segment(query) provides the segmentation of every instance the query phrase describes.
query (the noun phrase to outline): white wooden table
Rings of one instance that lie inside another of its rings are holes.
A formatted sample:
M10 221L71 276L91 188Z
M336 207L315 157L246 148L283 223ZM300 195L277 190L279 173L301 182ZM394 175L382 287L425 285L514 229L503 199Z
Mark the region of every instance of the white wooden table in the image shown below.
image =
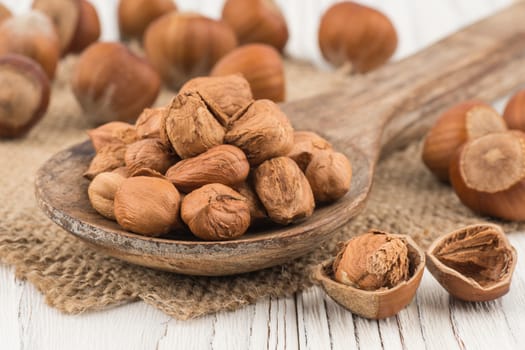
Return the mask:
M451 299L427 271L414 301L395 317L380 321L368 321L352 315L333 302L318 288L313 288L286 299L267 298L235 312L220 313L189 321L177 321L141 302L130 304L105 311L75 316L64 315L44 304L43 298L31 284L15 279L12 268L0 264L0 349L175 349L358 349L466 349L525 349L525 264L521 259L525 254L525 232L508 235L520 257L510 293L495 302L468 304ZM379 7L393 19L399 31L401 42L396 58L403 57L462 26L491 13L508 4L510 0L382 0L362 2ZM291 40L287 50L292 55L316 61L324 70L316 44L316 29L319 13L334 0L278 1L284 9L291 29ZM116 38L115 17L115 0L92 0L98 8L104 23L103 38L110 40ZM200 1L178 0L179 8L198 10L212 16L218 16L222 2L215 0ZM30 1L0 0L18 13L27 9Z

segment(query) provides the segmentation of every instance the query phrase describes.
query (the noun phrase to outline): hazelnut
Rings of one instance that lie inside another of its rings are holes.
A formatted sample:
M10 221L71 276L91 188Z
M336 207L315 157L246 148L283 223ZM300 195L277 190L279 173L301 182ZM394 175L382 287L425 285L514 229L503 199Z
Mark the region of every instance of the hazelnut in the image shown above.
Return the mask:
M125 155L125 162L131 173L143 168L147 168L158 172L164 174L169 167L175 163L178 159L160 139L143 139L129 145L126 150Z
M123 122L109 122L98 127L87 131L89 137L92 143L94 148L97 153L106 146L112 144L130 144L138 140L137 133L133 125Z
M256 225L263 222L268 216L264 207L254 190L253 186L250 181L248 182L243 182L239 184L235 185L234 189L246 198L249 208L251 221L251 225Z
M237 115L231 120L226 134L224 138L225 142L236 146L243 150L252 166L255 166L270 158L287 155L293 147L293 129L287 117L274 102L267 100L257 100L248 107L244 112Z
M103 172L94 177L88 188L88 197L93 208L100 214L108 219L115 220L114 207L114 200L115 194L121 184L126 178L118 173L114 172Z
M248 205L245 198L237 192L227 186L220 184L208 184L192 192L185 197L182 203L181 210L181 216L183 221L187 224L194 235L205 240L227 240L236 238L244 234L247 230L250 224L250 214Z
M464 301L489 301L500 297L509 291L512 275L516 266L517 260L516 250L512 247L501 228L495 225L485 224L468 226L444 235L437 239L430 247L427 252L427 268L442 286L453 296Z
M168 233L173 229L179 225L180 196L177 190L169 181L154 177L150 177L139 176L125 179L121 184L115 195L114 204L115 217L120 226L127 230L140 234L148 236L158 236Z
M274 48L268 45L262 44L248 44L233 50L218 61L212 69L211 76L223 76L232 74L241 73L250 84L251 90L255 99L269 99L275 102L280 102L285 100L285 79L282 59L278 51Z
M459 150L453 158L450 165L450 179L453 187L461 202L474 211L478 213L503 219L520 221L525 219L525 134L519 131L509 131L505 132L489 134L468 142Z
M392 56L396 49L398 41L396 31L391 21L383 14L375 9L349 1L344 1L331 6L322 16L318 34L319 45L324 58L335 66L340 66L347 62L351 62L354 69L361 73L367 72L385 63Z
M491 107L483 102L482 101L466 101L451 108L440 115L437 121L427 134L424 142L422 156L423 161L432 173L442 181L449 181L449 165L452 158L458 148L467 141L484 135L492 132L505 131L506 129L505 123L499 114Z
M0 23L0 55L11 53L23 55L28 57L40 64L50 79L54 77L55 72L60 53L59 41L53 25L46 15L39 11L33 11L6 19Z
M253 98L248 81L240 74L234 74L221 77L198 77L190 80L183 85L178 93L196 92L200 95L208 107L219 120L221 124L226 125L231 117L232 117L244 107L253 101Z
M312 190L316 202L333 202L341 198L349 191L352 177L352 172L351 163L344 154L338 152L328 151L324 151L316 154L307 167L305 173Z
M6 19L12 16L12 14L10 10L6 7L4 5L0 4L0 22L1 22Z
M525 90L521 90L512 96L507 103L503 114L503 118L505 121L509 129L516 129L525 132Z
M99 150L92 160L87 170L83 175L88 179L92 180L97 174L104 172L109 172L115 169L126 165L124 160L126 149L126 145L122 143L113 143L105 146L99 149Z
M8 54L0 57L0 137L17 137L25 134L39 121L47 110L50 94L50 87L48 77L38 64L32 60L23 56L12 54Z
M123 121L134 121L144 109L154 102L159 92L160 86L160 80L157 74L146 61L132 53L127 47L118 43L95 43L82 53L75 67L72 77L72 85L73 91L85 114L93 123L100 124L106 122L118 120Z
M118 174L125 178L127 178L131 176L132 175L129 170L126 166L121 166L123 167L118 167L110 172Z
M324 262L316 267L312 277L319 283L330 297L353 313L369 319L383 319L394 315L411 302L421 281L424 272L425 262L425 254L409 236L393 234L372 230L367 233L355 237L343 244L341 249L336 258Z
M232 27L241 45L258 42L270 45L276 48L277 50L282 51L288 39L288 31L285 19L280 10L273 0L227 0L224 5L222 12L222 19Z
M245 181L249 173L250 167L245 155L239 148L229 145L218 145L193 158L190 158L180 161L167 170L166 177L181 191L187 193L192 191L204 185L212 183L218 183L226 185L234 185Z
M312 215L315 205L313 194L307 179L294 161L286 157L277 157L266 161L259 166L255 171L254 176L254 186L257 194L265 208L271 220L281 224L288 224L310 216Z
M318 153L323 151L332 150L332 145L326 140L314 132L308 131L294 131L294 143L292 149L287 155L296 162L303 172L305 171L312 158Z
M165 124L165 131L168 139L178 155L183 159L193 157L213 147L223 143L225 133L224 129L209 110L199 95L195 93L178 94L172 101L168 108Z
M159 17L170 12L178 10L173 0L120 0L118 6L118 23L121 36L127 38L136 38L141 40L144 33L149 24Z
M149 138L161 138L161 132L162 124L167 113L167 108L163 107L157 108L147 108L141 113L136 122L135 125L136 132L138 137L142 139Z
M97 13L94 7L87 0L34 0L32 8L41 11L49 17L54 23L59 40L60 47L60 51L64 54L71 51L76 52L81 51L99 38L100 34L100 25Z
M198 76L207 75L215 63L223 56L237 46L235 35L229 26L221 21L217 21L197 14L183 14L174 12L165 15L152 22L146 31L144 37L144 45L147 56L152 65L160 74L166 83L173 88L178 88L189 79Z

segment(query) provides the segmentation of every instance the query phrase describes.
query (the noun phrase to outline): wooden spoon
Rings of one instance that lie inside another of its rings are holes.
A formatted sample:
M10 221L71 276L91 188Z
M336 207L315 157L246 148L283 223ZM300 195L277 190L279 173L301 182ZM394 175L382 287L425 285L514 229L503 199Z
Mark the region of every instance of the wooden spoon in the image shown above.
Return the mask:
M268 228L263 231L251 231L240 239L222 242L203 242L183 234L167 238L148 238L124 231L116 224L101 217L90 206L87 195L88 181L81 177L94 153L89 142L82 143L55 155L39 170L36 180L36 197L42 209L57 224L105 253L133 263L184 274L205 275L226 275L252 271L283 263L308 253L330 238L336 229L346 223L362 209L371 187L375 166L381 149L388 151L405 144L427 130L437 115L445 109L465 99L476 98L490 101L509 93L525 81L525 3L518 3L503 11L468 27L408 58L389 65L368 75L352 77L350 84L341 90L307 99L283 104L282 108L291 119L296 128L320 132L351 159L354 171L351 190L345 197L334 204L317 209L312 217L302 223L290 226Z

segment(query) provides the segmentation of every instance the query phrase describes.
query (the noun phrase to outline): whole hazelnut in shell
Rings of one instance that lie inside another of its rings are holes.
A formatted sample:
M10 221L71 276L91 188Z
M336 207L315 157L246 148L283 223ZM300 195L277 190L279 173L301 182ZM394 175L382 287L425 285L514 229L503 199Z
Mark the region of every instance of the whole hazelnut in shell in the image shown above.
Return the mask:
M145 60L137 56L121 43L94 43L81 54L72 74L71 82L74 94L85 112L86 117L96 124L100 124L111 121L124 121L133 122L145 108L150 106L155 100L159 92L161 82L159 76Z
M47 76L39 64L28 58L20 55L12 54L8 54L0 57L0 137L18 137L23 135L29 131L42 117L46 111L48 106L50 94L50 84Z
M227 0L224 5L222 12L222 19L232 27L241 45L251 43L262 43L270 45L276 48L277 50L282 51L288 39L288 29L285 19L276 3L272 0Z
M120 0L118 6L118 23L121 36L125 38L135 38L142 40L143 33L151 22L165 14L177 10L176 3L172 0Z
M19 54L28 57L39 63L50 79L54 77L56 68L60 55L60 48L58 38L53 24L47 16L39 11L31 11L24 14L8 18L0 23L0 56L8 53Z
M220 59L215 65L211 73L212 76L222 76L241 73L249 83L255 99L268 99L278 103L285 100L285 83L284 68L282 58L278 51L271 46L263 44L248 44L235 49Z
M178 90L187 80L198 76L208 75L214 64L222 57L237 46L237 41L231 28L223 22L211 19L197 14L172 12L165 15L152 22L144 34L144 46L148 59L161 76L167 85Z
M192 233L198 237L205 240L227 240L236 238L244 234L247 230L250 224L250 211L246 199L241 195L229 187L221 184L208 184L196 190L185 196L182 203L181 212L182 219L189 227Z
M392 23L387 16L375 9L349 1L344 1L332 5L322 16L318 34L319 45L324 58L335 66L339 66L347 62L351 62L354 69L362 74L382 65L392 56L396 49L398 40L396 31Z

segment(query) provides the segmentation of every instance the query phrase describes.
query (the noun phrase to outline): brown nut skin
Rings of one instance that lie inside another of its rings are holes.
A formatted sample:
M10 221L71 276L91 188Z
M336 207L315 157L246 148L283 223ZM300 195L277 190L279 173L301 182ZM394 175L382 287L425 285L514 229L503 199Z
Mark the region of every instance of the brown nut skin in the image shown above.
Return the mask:
M230 186L238 184L246 180L250 167L245 155L239 148L231 145L218 145L197 156L180 161L167 170L166 176L181 192L188 193L204 185L212 183L218 183Z
M210 109L224 126L225 126L231 117L232 117L244 107L250 104L253 100L253 96L248 81L240 74L234 74L230 75L217 77L200 77L194 78L185 83L178 93L196 92L200 95Z
M422 156L423 162L432 173L439 179L443 181L449 181L449 165L453 156L458 148L467 141L484 135L492 132L505 131L506 127L505 123L498 113L490 106L481 101L471 100L456 105L441 114L436 122L427 135L424 142Z
M208 184L192 192L184 197L181 208L181 215L182 219L189 227L192 233L198 237L205 240L227 240L234 239L244 234L247 230L250 224L250 213L248 205L245 198L237 192L227 186L220 184Z
M335 280L341 283L355 287L364 290L376 290L384 288L392 288L402 282L407 280L409 276L409 267L408 248L406 242L400 238L378 231L370 231L370 232L359 235L351 239L342 246L333 264L334 276Z
M258 42L270 45L276 48L277 50L282 51L288 40L288 29L285 19L280 10L273 0L227 0L224 5L222 12L222 19L232 27L241 45Z
M287 155L297 163L301 170L305 171L308 165L315 155L320 152L332 150L332 145L326 140L314 132L308 131L294 131L294 143L292 149Z
M97 175L90 184L88 188L88 197L93 208L100 214L108 219L115 220L114 207L114 200L115 194L121 184L126 178L120 174L115 172L104 172Z
M122 143L113 143L107 145L103 147L97 152L83 176L91 180L97 175L103 172L109 172L120 167L125 166L125 160L124 160L126 149L126 145Z
M97 153L106 146L112 144L130 144L138 140L137 133L133 125L123 122L110 122L97 127L98 128L88 130L87 133L92 143L94 148Z
M6 19L0 23L0 56L9 53L22 55L30 58L39 63L47 75L49 79L53 79L60 54L60 50L58 38L54 28L53 24L46 15L39 11L32 11L27 13L12 17Z
M66 52L80 53L81 52L90 45L99 39L101 32L101 28L99 18L95 8L88 0L79 0L79 6L80 16L73 38Z
M115 215L117 222L125 229L140 234L148 236L159 236L168 233L179 225L180 196L177 190L169 181L154 177L150 177L138 176L125 179L121 184L115 195L114 203Z
M12 14L10 10L6 7L4 5L0 4L0 23L4 20L12 16Z
M266 161L257 168L254 173L254 185L256 193L264 206L270 219L275 222L281 224L289 224L305 218L311 216L315 207L315 202L311 188L305 176L294 161L287 157L277 157Z
M188 80L198 76L207 75L213 66L218 60L237 46L237 41L231 28L222 21L218 21L196 14L169 13L152 22L144 34L144 46L148 59L161 76L167 85L176 89L180 87Z
M50 86L48 77L38 64L29 58L20 55L12 54L8 54L0 57L0 137L5 138L19 137L25 134L42 118L46 111L48 106L50 94Z
M147 108L141 113L136 122L135 125L136 132L138 137L142 139L151 138L161 138L161 130L164 119L167 112L167 107L160 107L158 108Z
M456 194L462 203L477 213L507 220L525 221L525 134L519 131L508 131L506 132L489 134L468 142L457 151L450 164L450 179Z
M234 189L246 198L249 207L251 220L251 226L261 224L268 219L268 215L266 212L266 210L258 197L251 183L250 179L247 181L243 182L234 186Z
M488 301L501 297L509 291L512 277L517 261L517 254L500 227L492 224L478 224L462 228L439 237L429 248L427 252L427 268L441 285L453 296L464 301Z
M125 162L131 173L143 168L147 168L163 174L175 163L180 159L159 139L143 139L131 144L127 146L125 156Z
M250 105L244 112L237 115L232 119L229 125L228 130L224 138L225 142L236 146L243 150L252 166L260 164L266 160L275 157L288 155L293 146L293 129L287 117L274 102L267 100L257 100Z
M352 286L343 284L336 281L333 274L333 266L334 260L330 259L316 266L313 272L313 279L322 286L326 293L338 303L353 313L366 318L373 319L382 319L390 317L396 314L412 301L415 295L423 275L425 267L425 254L409 236L401 235L387 234L390 236L395 236L405 241L408 250L409 264L409 279L401 282L392 288L369 291L356 288ZM372 231L381 234L386 234L379 231Z
M277 102L285 101L285 83L284 68L282 58L278 51L271 46L263 44L248 44L235 49L223 57L216 63L211 72L211 76L222 76L240 73L246 78L250 85L253 96L256 100L263 99L268 99Z
M178 155L183 159L196 156L215 146L222 144L224 139L225 131L221 124L215 118L199 95L195 93L187 93L183 94L179 94L174 98L169 106L165 121L165 132L170 143Z
M392 23L386 15L372 8L348 1L344 1L333 5L322 16L318 34L319 46L324 58L335 66L340 66L347 62L351 62L353 67L357 72L365 73L386 63L396 50L398 40L396 31Z
M151 22L165 14L177 10L176 3L172 0L120 0L118 6L118 22L120 33L123 38L135 38L141 40L146 29Z
M305 174L312 189L316 202L323 203L333 202L343 197L350 189L352 174L352 169L351 164L347 157L342 153L330 151L325 151L316 154L311 161L306 169Z
M519 130L525 132L525 89L520 91L519 91L510 98L504 110L503 117L509 129L514 129Z
M135 55L126 47L119 43L95 43L83 52L76 65L71 80L73 91L87 118L96 125L111 121L124 121L133 122L143 110L154 102L159 92L161 82L157 74L145 60Z

